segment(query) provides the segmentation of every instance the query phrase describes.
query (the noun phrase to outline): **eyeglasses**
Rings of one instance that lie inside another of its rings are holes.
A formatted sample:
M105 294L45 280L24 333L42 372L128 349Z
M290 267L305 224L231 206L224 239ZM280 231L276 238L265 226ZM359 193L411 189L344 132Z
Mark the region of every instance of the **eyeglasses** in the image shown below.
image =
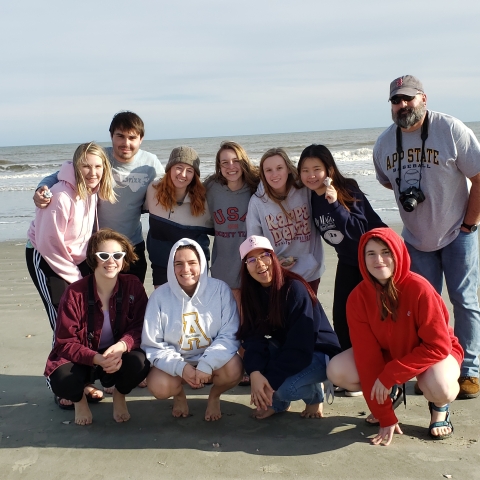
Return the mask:
M115 252L111 253L103 252L96 252L95 254L101 261L105 262L109 260L112 256L114 260L119 261L125 257L126 253L127 252Z
M420 92L413 96L401 95L396 95L390 99L390 102L394 105L400 104L402 101L408 102L412 101Z
M252 266L256 265L257 261L260 260L265 264L270 264L272 261L272 254L268 252L264 252L257 257L248 257L245 262L248 266Z

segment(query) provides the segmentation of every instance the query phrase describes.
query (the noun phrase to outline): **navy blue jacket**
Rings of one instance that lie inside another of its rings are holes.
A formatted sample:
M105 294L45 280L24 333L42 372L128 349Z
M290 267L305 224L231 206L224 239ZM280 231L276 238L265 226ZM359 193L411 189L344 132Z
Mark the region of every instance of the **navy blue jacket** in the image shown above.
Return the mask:
M337 338L318 300L314 306L304 285L299 280L292 280L288 288L284 305L284 328L277 329L266 332L253 333L242 340L245 351L244 358L244 365L247 375L258 370L266 377L273 389L277 390L288 377L298 373L311 364L314 351L320 351L332 357L341 351ZM270 288L264 288L264 302L268 305ZM268 343L272 343L277 347L273 353Z
M360 190L350 188L350 194L357 200L349 205L350 211L346 210L337 200L330 205L324 195L319 196L316 192L312 191L311 198L312 212L312 216L315 226L320 232L325 242L335 248L340 262L354 266L358 266L358 246L360 238L364 233L374 228L386 227L365 196Z

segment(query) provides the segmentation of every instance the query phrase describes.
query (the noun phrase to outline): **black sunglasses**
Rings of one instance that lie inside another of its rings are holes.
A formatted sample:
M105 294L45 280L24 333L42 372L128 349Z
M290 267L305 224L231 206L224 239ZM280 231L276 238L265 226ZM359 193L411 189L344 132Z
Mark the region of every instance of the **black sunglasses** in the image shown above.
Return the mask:
M412 96L402 95L396 95L390 99L390 102L395 105L399 104L404 101L409 102L413 100L416 96L417 95Z

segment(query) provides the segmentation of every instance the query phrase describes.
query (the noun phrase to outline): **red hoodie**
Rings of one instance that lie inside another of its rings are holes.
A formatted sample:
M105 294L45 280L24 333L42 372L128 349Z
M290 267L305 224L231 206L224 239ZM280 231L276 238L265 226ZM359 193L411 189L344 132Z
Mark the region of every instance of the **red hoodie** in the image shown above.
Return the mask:
M410 258L402 238L389 228L377 228L366 233L361 237L359 245L359 266L364 280L351 292L347 302L347 317L355 361L366 401L373 415L379 419L381 428L397 423L397 418L391 406L390 398L382 405L370 399L371 391L377 377L386 388L390 388L395 384L402 384L445 358L450 354L461 364L463 360L463 351L449 324L449 315L445 304L440 296L426 279L410 271ZM376 237L384 241L388 246L395 262L393 278L398 292L398 308L396 322L389 315L382 321L380 313L378 296L380 287L369 274L365 264L365 246L372 237Z

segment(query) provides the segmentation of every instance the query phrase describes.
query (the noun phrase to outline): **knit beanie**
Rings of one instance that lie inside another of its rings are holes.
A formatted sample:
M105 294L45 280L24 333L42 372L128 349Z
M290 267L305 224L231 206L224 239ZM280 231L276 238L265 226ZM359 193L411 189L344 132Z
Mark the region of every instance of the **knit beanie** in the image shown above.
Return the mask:
M183 163L192 166L197 174L200 176L200 160L196 151L192 147L186 146L181 146L173 149L171 153L165 170L167 171L174 165L179 163Z

